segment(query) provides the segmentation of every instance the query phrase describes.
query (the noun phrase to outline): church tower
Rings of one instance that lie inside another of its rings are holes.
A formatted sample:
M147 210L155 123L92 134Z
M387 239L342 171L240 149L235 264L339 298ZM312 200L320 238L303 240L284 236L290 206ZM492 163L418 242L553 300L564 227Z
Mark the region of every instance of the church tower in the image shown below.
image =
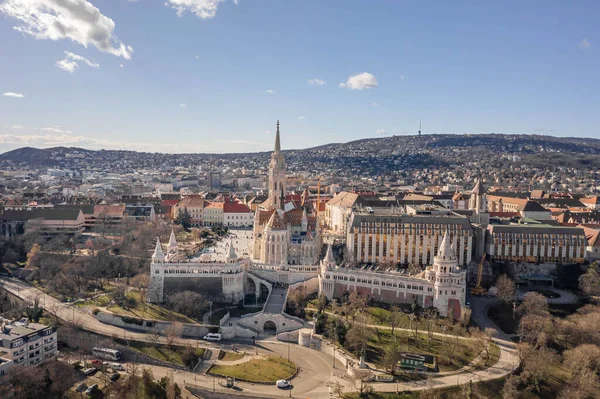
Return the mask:
M281 151L280 134L280 125L278 120L277 125L274 151L271 156L271 160L269 166L268 198L267 202L269 207L277 209L283 206L281 199L282 194L285 195L286 189L286 171L285 158Z

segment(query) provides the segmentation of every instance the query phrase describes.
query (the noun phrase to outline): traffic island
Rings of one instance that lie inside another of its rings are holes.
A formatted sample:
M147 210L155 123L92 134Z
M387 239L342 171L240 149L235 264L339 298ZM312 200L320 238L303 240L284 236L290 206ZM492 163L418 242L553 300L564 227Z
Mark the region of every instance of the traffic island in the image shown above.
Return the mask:
M264 384L273 384L278 380L289 380L295 377L299 370L295 364L280 357L270 356L266 357L260 356L256 356L244 362L233 364L214 364L206 373L221 378L232 377L239 381Z

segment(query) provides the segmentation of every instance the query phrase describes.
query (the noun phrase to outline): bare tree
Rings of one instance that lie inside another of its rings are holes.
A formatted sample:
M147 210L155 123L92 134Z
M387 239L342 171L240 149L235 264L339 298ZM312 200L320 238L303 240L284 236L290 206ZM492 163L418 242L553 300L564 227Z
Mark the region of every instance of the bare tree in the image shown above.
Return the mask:
M460 318L459 317L460 325L464 328L465 328L469 325L471 317L472 311L469 307L461 307Z
M522 371L521 376L524 382L538 393L541 391L541 384L548 376L551 368L556 359L556 354L551 349L544 347L535 348L530 345L521 345L522 367Z
M35 269L39 268L41 257L40 255L41 251L41 247L38 243L34 243L31 249L27 255L27 260L26 264L25 269Z
M526 315L531 314L541 314L543 315L548 313L548 304L546 298L541 294L537 292L530 292L525 295L525 297L520 307L520 312Z
M585 274L581 275L579 279L579 283L580 289L584 292L589 296L600 296L600 262L596 261L589 267Z
M495 332L495 330L491 328L487 328L484 330L477 328L471 328L469 331L472 338L474 338L476 345L478 349L481 353L482 358L485 362L486 366L491 358L491 353L492 337Z
M437 309L433 308L429 308L425 310L424 315L428 336L428 342L430 350L431 348L431 342L433 338L433 332L437 318L438 318L438 313Z
M162 335L161 331L155 326L149 330L147 334L149 340L155 345L159 343Z
M358 354L366 357L366 351L369 340L371 340L374 335L374 333L372 329L368 327L368 323L369 319L365 314L361 314L353 324L346 334L346 343L350 349L354 350Z
M402 317L402 313L400 311L399 307L395 305L391 305L389 314L388 318L388 321L391 327L391 333L393 337L395 337L394 332L395 327L399 325L401 321Z
M181 337L183 331L183 327L182 323L176 322L178 323L173 323L168 326L165 330L165 334L167 345L168 345L170 349L173 345L173 344L176 339Z
M513 280L509 278L506 274L501 274L497 280L496 285L497 291L496 296L504 303L511 301L514 297L516 290L516 286Z
M131 285L139 291L140 295L140 300L144 307L144 312L146 309L147 302L146 300L146 296L149 285L150 279L149 275L146 273L141 273L134 276L131 280Z

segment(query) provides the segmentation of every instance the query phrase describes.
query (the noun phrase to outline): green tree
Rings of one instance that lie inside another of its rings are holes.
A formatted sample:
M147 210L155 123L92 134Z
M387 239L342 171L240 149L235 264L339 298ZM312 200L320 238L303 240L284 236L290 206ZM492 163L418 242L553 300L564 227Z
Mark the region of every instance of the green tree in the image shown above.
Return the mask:
M192 226L191 221L191 215L188 210L186 206L184 209L179 208L177 216L175 220L175 223L182 226L185 230L189 230Z

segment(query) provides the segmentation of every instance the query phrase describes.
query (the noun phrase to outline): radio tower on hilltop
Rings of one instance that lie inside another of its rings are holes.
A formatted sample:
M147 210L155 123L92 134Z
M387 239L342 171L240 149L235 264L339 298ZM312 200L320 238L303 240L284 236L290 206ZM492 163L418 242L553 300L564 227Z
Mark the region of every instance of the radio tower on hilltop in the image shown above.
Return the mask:
M420 119L419 128L418 132L418 136L421 136L422 133L421 128L421 117Z

